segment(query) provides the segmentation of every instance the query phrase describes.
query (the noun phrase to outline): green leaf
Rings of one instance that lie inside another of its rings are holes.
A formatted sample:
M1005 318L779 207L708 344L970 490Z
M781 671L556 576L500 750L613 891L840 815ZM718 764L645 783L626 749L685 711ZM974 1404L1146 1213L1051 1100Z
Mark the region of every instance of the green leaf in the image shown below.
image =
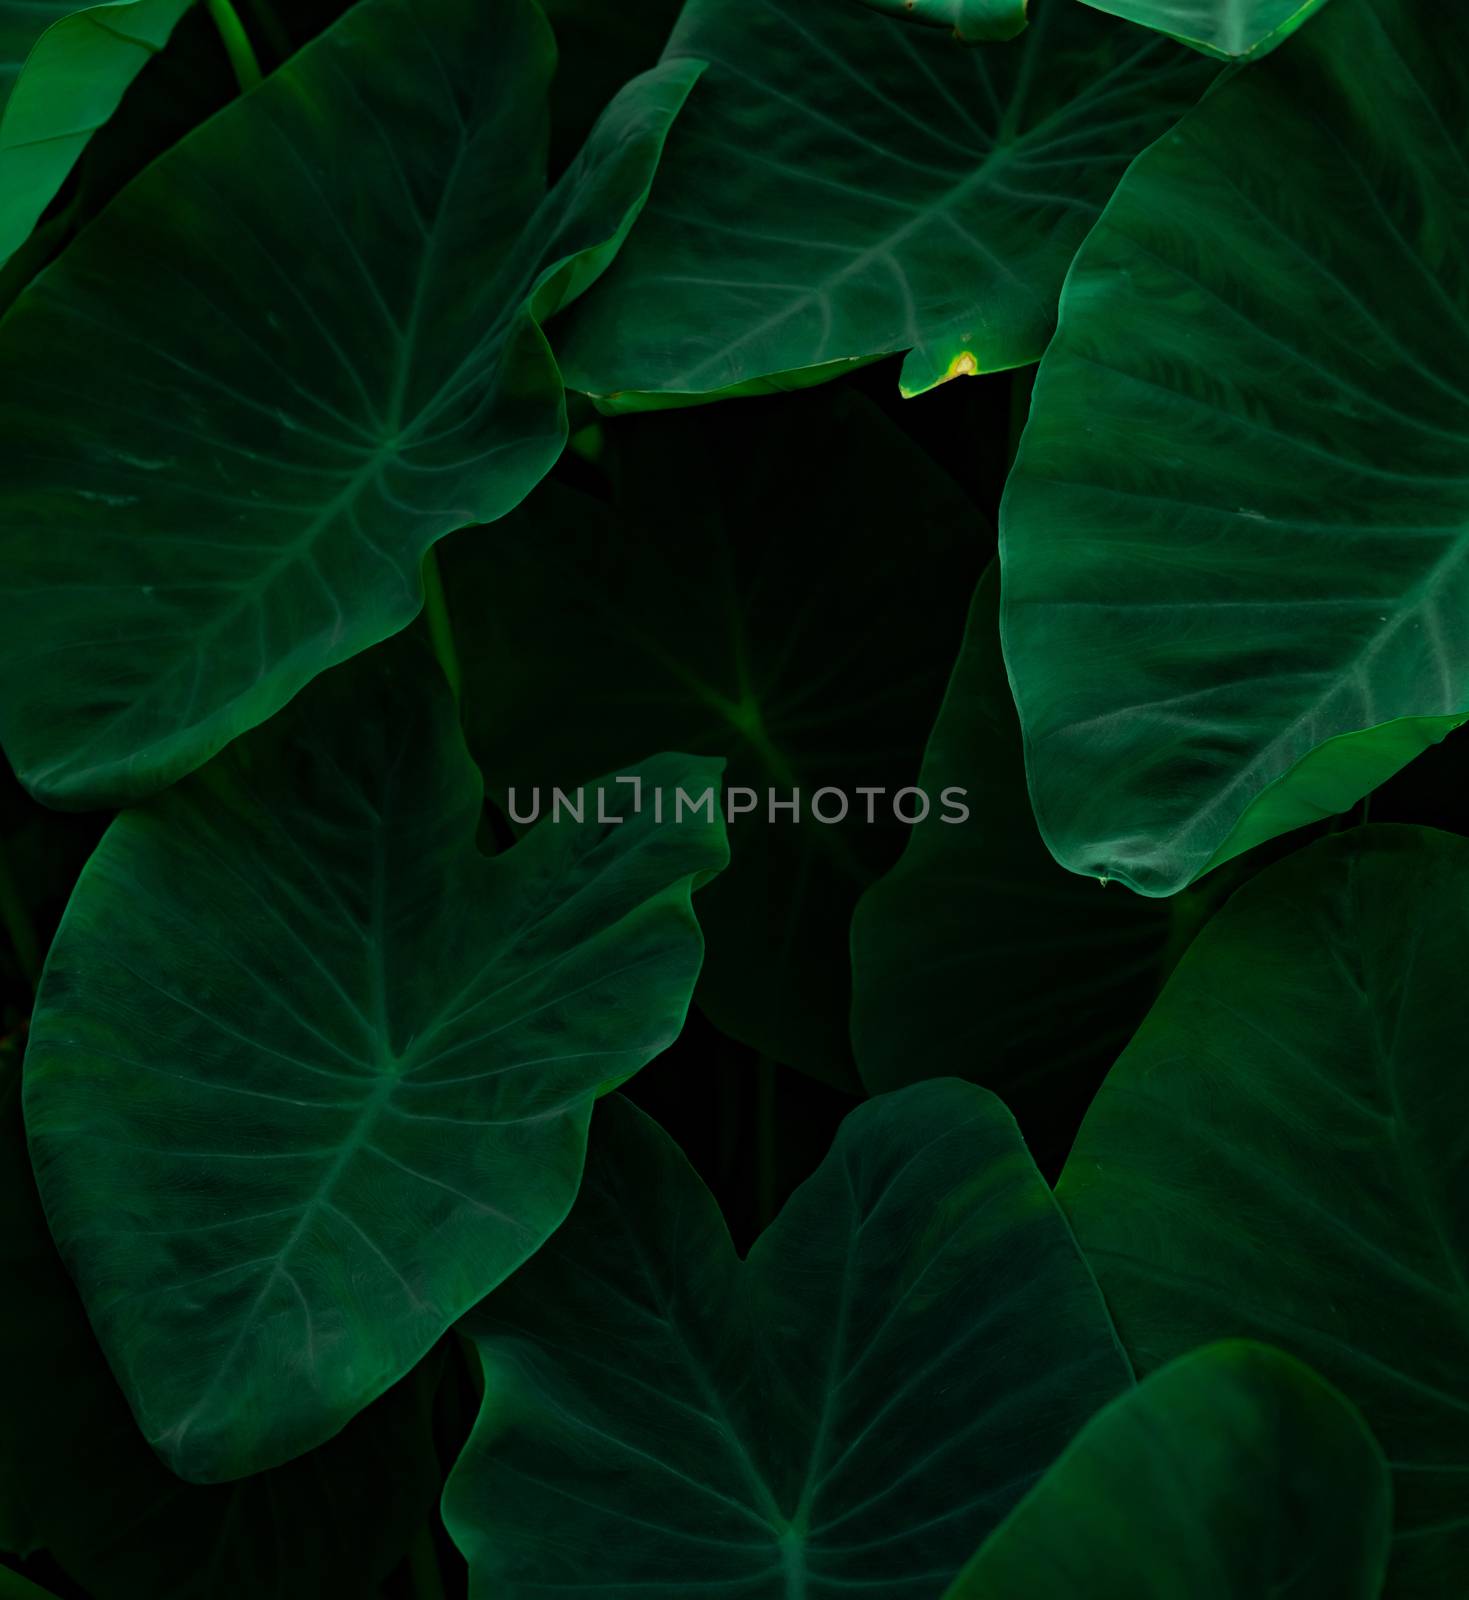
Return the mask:
M736 1593L760 1600L861 1588L890 1600L931 1600L1092 1411L1131 1381L1093 1283L1005 1108L983 1091L951 1080L931 1082L859 1108L844 1122L833 1151L741 1263L716 1205L671 1139L622 1099L599 1107L584 1185L568 1223L534 1261L466 1320L486 1370L486 1402L445 1492L444 1520L471 1564L471 1596L521 1600L548 1592L636 1600L666 1590L694 1600Z
M960 50L936 32L904 27L844 0L689 0L664 60L708 60L710 68L670 141L651 200L619 263L556 333L568 384L620 410L817 382L879 355L909 350L900 382L913 395L949 378L1034 362L1052 333L1057 294L1074 252L1129 161L1194 102L1214 73L1198 56L1064 0L1038 0L1034 22L1018 44Z
M946 28L964 44L1012 40L1024 30L1027 20L1027 0L862 0L872 8L925 25Z
M1323 6L1327 0L1085 0L1098 9L1164 33L1212 57L1227 60L1247 59L1264 55L1281 43Z
M1437 0L1339 0L1284 50L1230 79L1136 163L1075 261L1001 515L1005 648L1025 732L1035 812L1053 852L1074 871L1121 879L1144 894L1167 894L1252 845L1350 806L1469 714L1469 480L1462 469L1469 430L1469 246L1458 219L1469 198L1469 172L1456 119L1469 87L1469 55L1448 47L1459 12Z
M366 1596L402 1560L418 1527L435 1514L440 1477L428 1404L442 1363L433 1355L321 1449L271 1472L228 1485L188 1486L168 1471L144 1443L49 1236L33 1183L19 1110L19 1063L6 1067L0 1057L0 1217L0 1412L6 1418L0 1464L0 1548L24 1556L43 1550L95 1600L217 1600L222 1594L271 1596L271 1600L316 1600L333 1589Z
M1001 1093L1028 1131L1061 1100L1078 1115L1105 1070L1130 1038L1172 966L1210 909L1212 892L1197 888L1166 904L1104 889L1059 868L1036 831L1026 787L1020 734L998 641L999 574L991 565L976 590L962 647L924 757L917 784L935 798L957 789L969 816L914 829L900 862L863 895L852 922L853 1044L864 1083L876 1093L940 1072L968 1076ZM1060 1117L1066 1142L1076 1125Z
M16 602L0 645L0 733L17 772L37 796L68 806L137 799L186 774L232 738L271 715L316 674L406 626L422 605L419 565L427 547L456 526L495 519L515 505L558 457L567 429L559 374L538 325L607 265L644 196L667 127L698 72L693 62L670 63L627 87L602 118L582 156L547 197L542 179L551 35L532 0L365 0L264 82L153 163L17 303L0 331L0 462L7 484L0 548Z
M0 0L0 264L22 245L71 170L92 134L109 120L134 78L164 44L191 0L123 0L82 8L70 0Z
M633 816L621 826L548 821L505 855L486 860L474 845L482 792L428 655L415 646L382 652L327 679L199 774L114 823L80 879L47 963L26 1063L26 1119L50 1226L143 1432L181 1477L210 1482L264 1469L320 1443L406 1371L454 1320L529 1256L559 1224L576 1193L593 1097L637 1070L678 1035L698 969L702 945L688 899L695 881L724 863L723 823ZM649 783L718 789L717 762L666 755L634 769Z
M1294 1600L1375 1600L1381 1589L1391 1530L1391 1481L1381 1451L1354 1408L1300 1362L1257 1343L1214 1344L1170 1363L1099 1412L986 1544L945 1600L1094 1600L1112 1596L1135 1600L1250 1600L1289 1595Z
M1273 867L1239 892L1201 934L1107 1081L1082 1127L1058 1192L1141 1374L1210 1339L1241 1336L1264 1338L1309 1363L1361 1408L1395 1468L1398 1517L1391 1595L1427 1599L1455 1591L1469 1563L1465 1484L1469 1468L1469 1212L1462 1179L1469 1098L1463 1072L1463 955L1469 936L1469 841L1425 829L1377 826L1325 840Z
M856 1087L848 1034L850 995L849 921L859 893L894 861L910 830L894 817L894 793L911 784L962 626L962 605L978 571L980 523L970 501L861 396L830 390L743 408L621 419L605 425L604 464L614 487L611 506L550 482L488 540L472 529L444 545L444 570L464 671L466 728L490 788L527 817L535 789L549 808L552 786L578 783L663 748L726 756L730 798L743 809L730 820L732 867L699 900L709 949L698 1002L718 1026L766 1055L836 1083ZM920 831L939 827L938 797ZM792 789L801 791L799 817L789 810Z

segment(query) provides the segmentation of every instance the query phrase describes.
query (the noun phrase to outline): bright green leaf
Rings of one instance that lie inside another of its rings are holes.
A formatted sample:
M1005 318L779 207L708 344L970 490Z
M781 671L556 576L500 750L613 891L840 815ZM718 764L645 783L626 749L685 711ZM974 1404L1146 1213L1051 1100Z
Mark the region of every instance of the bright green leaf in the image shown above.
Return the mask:
M26 1062L26 1121L50 1226L144 1434L182 1477L209 1482L263 1469L320 1443L414 1364L446 1327L539 1247L576 1194L593 1097L634 1072L678 1035L699 966L702 942L688 902L692 884L725 861L722 823L637 816L612 827L562 814L491 860L474 846L483 797L444 690L425 651L390 649L329 677L194 777L115 821L82 875L47 962ZM718 762L665 755L634 769L647 783L718 789Z
M19 1110L19 1060L9 1067L0 1053L0 1242L0 1273L6 1286L0 1311L0 1413L4 1418L4 1451L0 1455L0 1549L24 1556L43 1550L95 1600L218 1600L225 1594L285 1600L317 1600L330 1591L366 1596L403 1559L418 1528L435 1513L440 1474L429 1405L442 1365L433 1354L320 1450L264 1474L227 1485L184 1485L144 1443L50 1239L31 1176Z
M79 9L73 0L0 0L0 263L18 249L64 181L90 137L110 118L133 79L164 44L191 0L121 0Z
M1359 1407L1386 1450L1396 1476L1397 1537L1391 1595L1430 1600L1455 1591L1469 1565L1469 1386L1469 1211L1463 1179L1469 1099L1464 1073L1464 951L1469 945L1469 841L1425 829L1376 827L1326 839L1290 857L1244 887L1200 934L1132 1044L1114 1068L1082 1127L1058 1191L1141 1374L1210 1339L1243 1336L1271 1341L1312 1365Z
M152 164L15 305L0 333L0 461L7 487L0 542L13 602L0 643L0 731L13 765L36 795L71 806L138 798L187 773L236 735L272 714L316 674L404 627L421 607L420 562L427 547L456 526L495 519L515 505L558 457L567 430L559 375L537 323L583 289L609 261L644 196L667 128L699 70L675 61L629 85L604 115L582 155L548 197L544 192L545 94L554 48L534 0L364 0L277 72Z
M1094 1285L1006 1110L983 1090L945 1079L870 1103L849 1115L828 1158L740 1262L716 1205L673 1142L625 1100L605 1101L597 1115L585 1183L568 1223L531 1264L466 1320L486 1371L486 1402L445 1494L445 1521L470 1563L474 1600L522 1600L554 1590L572 1597L639 1600L665 1590L687 1600L733 1595L781 1600L860 1588L889 1600L932 1600L1087 1417L1131 1380Z
M1225 60L1258 57L1275 48L1321 8L1327 0L1085 0L1098 9L1164 33L1208 55Z
M945 28L965 44L1013 39L1025 28L1027 19L1027 0L862 0L872 8L925 25Z
M1381 1451L1353 1407L1298 1361L1260 1344L1236 1342L1210 1345L1164 1367L1098 1413L982 1549L944 1600L1229 1600L1377 1600L1385 1571L1391 1526L1391 1481Z
M443 546L444 568L464 670L466 728L489 786L527 816L533 791L585 780L665 748L727 757L733 865L699 900L709 951L697 998L716 1025L765 1054L830 1081L855 1087L846 1017L850 1006L849 921L859 893L894 861L910 830L895 817L894 795L916 779L922 736L938 706L980 557L980 519L951 481L860 396L831 390L744 408L619 419L606 425L605 466L616 487L611 506L550 482L488 540L471 529ZM944 831L937 795L919 831Z
M1038 0L1032 25L1017 43L960 50L939 33L902 26L844 0L689 0L664 58L669 62L708 60L709 69L671 139L650 202L619 263L556 333L568 383L618 410L815 382L879 355L906 350L902 388L913 395L947 379L1036 360L1053 330L1057 293L1075 250L1131 158L1193 103L1214 74L1195 54L1065 0Z
M1063 865L1164 895L1262 840L1345 809L1469 715L1469 475L1469 239L1460 223L1469 192L1460 110L1469 91L1469 53L1453 46L1459 9L1443 0L1338 0L1287 48L1232 78L1136 163L1078 256L1063 298L1060 330L1040 369L1030 416L1002 513L1005 648L1026 735L1032 794L1042 831Z

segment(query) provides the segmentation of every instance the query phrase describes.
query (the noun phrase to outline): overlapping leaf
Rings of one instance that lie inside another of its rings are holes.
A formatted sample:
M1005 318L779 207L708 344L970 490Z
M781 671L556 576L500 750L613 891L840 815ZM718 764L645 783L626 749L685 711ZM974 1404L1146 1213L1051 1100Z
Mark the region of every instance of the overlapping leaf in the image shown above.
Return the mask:
M724 863L723 824L695 816L657 824L649 811L613 827L562 815L491 860L474 847L482 795L445 691L423 651L395 647L323 679L283 714L178 787L116 820L82 875L48 961L27 1057L25 1105L32 1155L52 1230L144 1434L183 1477L212 1482L268 1467L322 1442L412 1366L449 1324L541 1245L572 1203L594 1095L634 1072L678 1034L698 970L702 943L688 903L692 883ZM669 755L630 769L647 783L718 789L718 762Z
M586 1179L570 1220L537 1258L466 1321L485 1365L486 1396L477 1426L445 1492L445 1521L470 1562L472 1596L519 1600L547 1592L635 1600L666 1590L694 1600L736 1593L758 1600L869 1590L894 1600L932 1600L1089 1414L1130 1381L1093 1282L1003 1106L981 1089L939 1080L866 1105L847 1118L832 1153L740 1263L716 1205L668 1136L623 1100L604 1101L596 1120Z
M1179 1358L1112 1402L1087 1424L1044 1478L987 1542L944 1600L1247 1600L1289 1595L1294 1600L1376 1600L1381 1588L1391 1530L1391 1481L1381 1451L1353 1408L1302 1364L1266 1346L1237 1342L1213 1345Z
M526 816L536 789L549 807L552 788L622 768L653 749L687 749L729 758L729 791L743 810L731 822L732 868L701 897L700 914L710 945L698 1000L719 1026L768 1055L839 1083L854 1083L846 1023L851 995L848 926L857 895L896 858L909 830L895 818L894 794L916 780L923 735L938 705L980 558L978 518L968 500L860 396L823 392L743 408L621 419L607 425L604 464L615 485L612 508L551 483L488 541L472 529L444 546L444 570L464 667L466 720L473 748L494 791L516 790L515 809ZM938 795L919 831L940 828Z
M79 8L73 0L0 0L0 249L0 263L22 244L94 132L108 120L138 72L161 47L192 0L114 0L107 4Z
M1463 1183L1469 1101L1464 1075L1464 951L1469 940L1469 842L1425 829L1374 828L1334 837L1295 854L1242 889L1200 935L1108 1080L1083 1125L1058 1191L1140 1374L1207 1340L1241 1335L1268 1340L1309 1363L1360 1407L1394 1467L1398 1516L1390 1595L1424 1600L1452 1592L1469 1562L1469 1209Z
M1037 0L1033 22L1018 42L961 50L936 31L901 26L846 0L690 0L664 60L711 63L669 146L651 200L619 263L556 333L568 381L613 408L682 403L724 392L751 392L819 381L865 359L906 349L902 388L915 394L953 376L1014 366L1037 360L1053 328L1057 293L1074 252L1129 161L1195 101L1214 72L1198 55L1065 0Z
M223 1593L259 1593L285 1600L316 1600L331 1587L366 1595L403 1558L423 1520L434 1515L439 1472L428 1405L440 1363L433 1357L354 1420L337 1439L293 1463L233 1485L195 1486L180 1482L146 1446L54 1250L32 1181L19 1112L19 1060L9 1065L0 1051L0 1069L9 1079L0 1089L0 1265L6 1289L0 1319L0 1405L6 1449L0 1459L0 1548L22 1556L44 1551L96 1600L209 1600Z
M1466 17L1446 0L1337 0L1288 46L1225 84L1136 163L1076 260L1002 511L1005 646L1027 741L1033 799L1043 832L1064 865L1163 895L1255 843L1349 806L1469 714L1469 245L1459 220L1469 202L1469 158L1458 115L1469 89Z
M276 710L316 674L403 627L421 607L420 558L436 538L464 523L493 520L517 503L557 457L566 431L560 378L537 322L582 290L609 260L644 196L666 130L699 70L693 62L670 63L625 88L552 194L544 195L545 89L554 49L534 0L364 0L277 72L150 166L19 301L0 330L0 463L7 483L0 546L15 603L0 642L0 734L20 776L41 798L76 806L137 798L178 777Z
M974 43L1012 39L1024 29L1027 19L1027 0L862 0L872 8L928 26L945 28L963 43Z
M1327 0L1085 0L1101 10L1160 31L1211 56L1231 61L1260 56L1275 48L1318 11Z

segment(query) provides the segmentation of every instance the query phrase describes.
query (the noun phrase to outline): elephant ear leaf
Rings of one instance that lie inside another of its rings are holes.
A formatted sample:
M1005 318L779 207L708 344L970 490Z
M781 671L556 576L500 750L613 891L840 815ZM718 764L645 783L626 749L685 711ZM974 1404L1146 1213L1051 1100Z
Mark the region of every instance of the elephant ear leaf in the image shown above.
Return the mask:
M151 165L15 304L0 340L0 462L7 482L0 551L17 604L0 643L0 737L19 776L43 800L78 806L135 801L189 772L235 736L270 716L315 675L406 626L422 605L420 561L432 542L459 525L493 520L518 503L559 455L567 429L560 375L537 323L583 290L613 255L645 195L666 129L699 71L696 62L669 63L627 86L603 115L580 155L549 194L545 192L546 89L555 50L535 0L364 0L276 72Z
M163 46L192 0L115 0L111 3L79 8L72 0L0 0L0 213L0 264L21 246L65 180L93 133L111 117L134 78Z
M589 1600L639 1600L666 1589L692 1600L866 1591L896 1600L932 1600L1089 1415L1131 1381L1095 1287L1007 1111L983 1089L937 1079L867 1104L846 1118L831 1154L740 1263L715 1203L669 1137L620 1097L598 1107L585 1182L570 1219L542 1252L465 1321L486 1369L485 1404L444 1496L445 1522L468 1559L473 1600L528 1600L551 1591Z
M1027 0L863 0L870 8L928 26L945 28L964 44L1011 40L1023 32L1027 22Z
M1261 1596L1290 1595L1295 1600L1378 1600L1391 1530L1391 1480L1382 1452L1354 1408L1302 1363L1266 1346L1239 1341L1210 1345L1170 1363L1101 1410L987 1542L944 1600L1091 1600L1100 1595L1126 1595L1129 1600L1259 1600Z
M52 1231L144 1434L180 1476L204 1482L236 1477L283 1462L325 1440L412 1366L447 1327L538 1248L561 1221L578 1187L591 1104L677 1037L698 972L702 947L689 892L726 860L723 824L698 812L662 823L620 804L620 785L587 791L580 821L564 810L493 859L475 848L483 798L446 690L426 652L403 642L323 678L276 719L152 802L118 817L83 872L46 965L25 1066L25 1111L33 1162ZM719 762L665 755L628 770L646 787L716 792Z
M1164 33L1212 57L1229 61L1254 59L1274 49L1320 9L1327 0L1085 0L1098 9Z
M650 200L617 265L558 330L556 342L569 387L589 392L610 410L694 403L699 399L809 385L887 353L907 351L900 387L912 396L950 379L1034 362L1052 333L1058 292L1074 252L1129 162L1196 100L1218 70L1194 53L1066 0L1036 0L1032 24L1017 42L960 49L936 31L905 26L846 0L689 0L664 61L707 60L708 69L673 135Z
M1435 0L1337 0L1286 49L1231 77L1136 162L1076 258L1001 513L1005 648L1027 742L1032 797L1043 834L1063 865L1161 896L1260 842L1349 807L1469 714L1469 260L1469 169L1458 115L1469 93L1469 52L1460 8Z
M1455 1592L1469 1563L1465 1485L1469 1470L1469 1205L1463 1180L1469 1104L1464 1068L1464 950L1469 942L1469 841L1423 828L1373 827L1334 836L1286 858L1241 889L1201 932L1089 1110L1057 1189L1140 1376L1211 1339L1264 1339L1311 1365L1356 1405L1381 1441L1395 1472L1396 1529L1390 1595L1404 1599Z

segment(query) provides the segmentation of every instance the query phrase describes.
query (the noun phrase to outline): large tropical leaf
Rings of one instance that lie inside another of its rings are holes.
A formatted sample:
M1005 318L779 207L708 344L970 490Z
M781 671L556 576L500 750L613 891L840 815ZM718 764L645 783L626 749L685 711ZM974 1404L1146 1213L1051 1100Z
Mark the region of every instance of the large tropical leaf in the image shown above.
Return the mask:
M1025 28L1027 20L1027 0L863 0L871 8L927 26L944 28L965 44L1013 39Z
M1159 30L1211 56L1227 60L1253 58L1274 49L1325 4L1327 0L1085 0L1105 12Z
M1275 866L1240 891L1199 936L1088 1114L1058 1190L1141 1374L1212 1338L1264 1338L1310 1363L1357 1404L1384 1445L1395 1473L1399 1523L1391 1595L1418 1599L1452 1593L1469 1565L1469 1210L1464 1183L1469 1100L1464 1074L1464 951L1469 941L1469 842L1425 829L1375 827L1325 840Z
M474 1600L523 1600L552 1591L587 1600L646 1600L651 1593L778 1600L863 1589L889 1600L931 1600L1091 1413L1130 1381L1093 1282L1003 1106L982 1090L950 1080L931 1082L866 1105L846 1119L832 1153L740 1263L715 1203L671 1140L624 1100L599 1108L584 1186L568 1223L528 1267L466 1320L486 1369L485 1405L444 1496L445 1521L470 1562Z
M569 383L619 407L687 402L700 397L817 381L864 359L906 349L902 388L916 394L948 378L1037 360L1053 328L1057 292L1075 250L1130 159L1199 96L1214 71L1195 54L1066 0L1037 0L1033 23L1018 42L963 50L937 32L903 26L844 0L689 0L666 53L669 63L708 60L709 70L671 142L647 209L618 265L556 335Z
M110 118L137 73L162 46L192 0L123 0L79 9L74 0L0 0L0 233L0 263L10 256L24 241L70 171L92 134Z
M273 1600L314 1600L330 1590L367 1595L403 1559L424 1519L436 1515L439 1471L428 1404L441 1364L433 1354L324 1447L280 1468L230 1485L185 1485L158 1460L140 1434L51 1241L33 1184L19 1111L19 1060L7 1065L0 1055L0 1296L0 1394L4 1447L0 1457L0 1548L22 1556L44 1551L95 1600L217 1600L222 1594L270 1595Z
M1001 516L1005 645L1027 742L1033 796L1041 829L1064 865L1163 895L1261 840L1344 809L1469 714L1469 554L1469 239L1459 221L1469 201L1469 161L1458 115L1469 89L1469 35L1461 9L1447 0L1337 0L1284 50L1232 78L1137 162L1079 255L1063 298L1060 330L1040 369L1030 418Z
M1354 1408L1302 1364L1279 1352L1251 1342L1209 1345L1164 1367L1099 1412L981 1550L944 1600L1267 1600L1375 1600L1381 1589L1391 1530L1391 1481L1380 1449Z
M698 1000L719 1026L773 1058L855 1087L847 1023L850 1000L849 920L859 893L894 861L910 830L895 818L894 793L912 782L962 627L963 605L981 561L980 518L950 480L859 395L828 391L773 400L762 406L621 419L607 425L603 461L613 486L611 507L551 482L488 540L471 529L444 545L444 571L465 673L464 706L471 744L493 791L516 790L515 810L528 816L535 789L549 807L552 788L617 770L656 749L685 749L729 758L728 793L743 810L731 820L732 867L701 897L700 916L710 947ZM937 794L919 832L946 831Z
M140 797L187 772L236 735L274 712L317 673L405 626L421 606L421 556L445 532L510 510L557 458L566 432L560 376L537 324L605 267L645 193L666 128L698 71L695 63L672 62L625 88L552 194L544 195L545 88L554 49L534 0L364 0L284 67L152 164L17 303L0 330L0 462L7 488L0 538L13 606L0 642L0 733L18 774L39 797L73 806Z
M427 653L401 646L332 675L202 772L114 823L82 875L48 959L26 1062L25 1110L33 1158L52 1230L145 1435L182 1477L211 1482L271 1466L323 1441L409 1368L453 1321L541 1245L572 1203L594 1095L635 1071L678 1034L698 970L702 943L688 903L693 881L724 863L722 822L633 816L618 827L561 815L492 860L475 848L482 789ZM669 755L630 770L650 784L718 789L718 763Z
M969 815L914 829L900 861L862 896L852 923L853 1041L858 1067L869 1090L885 1091L937 1073L968 1077L997 1091L1017 1114L1035 1149L1040 1126L1055 1124L1062 1154L1100 1077L1126 1043L1213 903L1213 881L1165 904L1102 887L1060 869L1037 833L1026 789L1022 747L998 638L999 573L991 566L976 589L963 644L920 769L919 786L935 798L957 790Z

